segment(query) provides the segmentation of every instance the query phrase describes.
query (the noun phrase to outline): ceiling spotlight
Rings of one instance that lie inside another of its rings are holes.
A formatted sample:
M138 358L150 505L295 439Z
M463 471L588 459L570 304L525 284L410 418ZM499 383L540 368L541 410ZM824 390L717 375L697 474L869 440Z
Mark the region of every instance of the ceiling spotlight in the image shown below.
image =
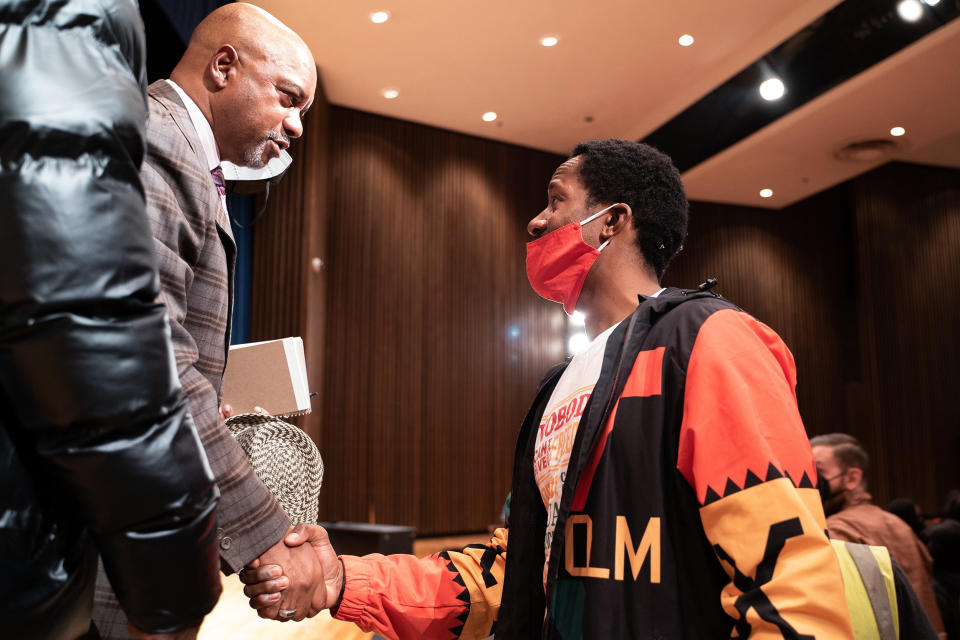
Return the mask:
M547 47L552 47L558 44L559 39L555 36L545 36L540 41L542 46Z
M923 2L929 6L935 6L939 4L940 0L923 0Z
M760 189L759 195L763 198L769 198L773 196L773 190L769 188L765 188L761 190Z
M919 0L902 0L897 5L897 9L898 13L903 20L910 22L914 22L920 19L923 13L923 8Z
M898 126L891 128L890 135L897 137L903 136L905 133L905 128Z
M386 11L376 11L370 15L370 20L377 24L381 24L387 21L390 17L390 13Z
M782 81L778 78L774 77L775 78L770 78L761 83L759 87L759 92L762 98L768 101L772 101L780 99L785 94L785 87Z
M691 46L694 42L694 37L689 34L684 34L678 38L678 42L681 46L686 47Z
M389 87L383 90L383 97L388 100L392 100L400 95L400 90Z
M489 111L482 114L482 120L486 122L492 122L496 120L499 115L495 112Z

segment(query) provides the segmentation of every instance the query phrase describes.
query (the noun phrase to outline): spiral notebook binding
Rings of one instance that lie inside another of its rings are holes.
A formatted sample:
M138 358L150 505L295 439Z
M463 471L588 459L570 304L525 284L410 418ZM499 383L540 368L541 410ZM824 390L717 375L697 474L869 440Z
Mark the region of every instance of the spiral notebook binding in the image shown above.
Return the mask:
M279 414L275 417L283 418L287 418L298 417L311 413L313 409L309 408L307 409L301 410L289 413Z

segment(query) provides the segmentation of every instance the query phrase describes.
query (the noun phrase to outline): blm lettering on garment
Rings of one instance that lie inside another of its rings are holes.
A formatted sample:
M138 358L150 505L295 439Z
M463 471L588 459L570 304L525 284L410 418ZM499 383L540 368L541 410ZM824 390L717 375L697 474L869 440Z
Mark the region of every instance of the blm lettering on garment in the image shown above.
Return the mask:
M661 544L660 535L661 525L659 516L649 518L636 546L634 542L636 532L632 532L625 516L616 516L615 523L613 580L621 581L625 579L625 569L628 562L634 582L638 579L642 567L647 564L650 583L660 584ZM565 530L565 569L572 576L610 580L611 568L591 565L591 552L593 544L593 521L588 514L574 514L567 519Z

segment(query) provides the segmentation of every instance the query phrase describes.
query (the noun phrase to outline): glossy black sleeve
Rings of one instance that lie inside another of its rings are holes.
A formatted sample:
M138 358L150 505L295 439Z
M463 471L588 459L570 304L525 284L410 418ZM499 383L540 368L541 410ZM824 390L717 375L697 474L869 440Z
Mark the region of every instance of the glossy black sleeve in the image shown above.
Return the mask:
M144 155L146 114L143 28L135 3L130 0L69 2L0 2L0 387L0 423L5 431L4 474L24 469L24 480L3 490L4 521L0 524L5 553L24 555L3 560L3 570L28 568L43 544L55 545L65 532L89 532L130 621L144 632L168 632L198 623L220 596L214 513L219 494L180 388L165 307L157 301L159 286L139 169ZM4 576L4 595L16 599L19 586Z

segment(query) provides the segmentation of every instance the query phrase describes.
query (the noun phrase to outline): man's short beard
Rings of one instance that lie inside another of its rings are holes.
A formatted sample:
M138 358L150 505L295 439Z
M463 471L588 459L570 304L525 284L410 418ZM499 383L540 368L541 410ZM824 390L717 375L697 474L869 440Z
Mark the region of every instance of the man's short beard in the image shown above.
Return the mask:
M254 147L247 149L244 153L244 166L255 169L259 169L266 165L267 161L264 157L267 144L271 141L269 138L264 138L261 142Z
M264 154L268 143L282 140L289 145L289 138L281 135L272 131L254 147L246 150L244 154L244 163L246 167L257 169L264 167L269 160L264 159Z

